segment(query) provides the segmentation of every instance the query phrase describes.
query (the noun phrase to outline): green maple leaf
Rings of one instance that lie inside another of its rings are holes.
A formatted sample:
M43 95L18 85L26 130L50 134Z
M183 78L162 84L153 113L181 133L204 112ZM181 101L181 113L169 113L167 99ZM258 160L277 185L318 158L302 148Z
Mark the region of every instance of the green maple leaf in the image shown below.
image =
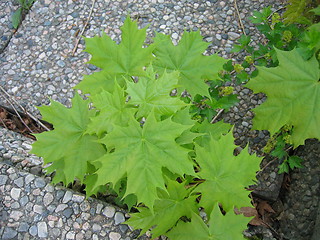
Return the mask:
M127 17L121 29L122 33L121 38L121 42L119 45L103 32L102 37L86 38L86 51L92 55L92 59L88 62L102 69L107 69L111 73L132 76L140 76L144 74L143 67L149 64L152 59L152 47L143 48L144 42L146 38L146 28L138 29L136 21L131 21L130 17Z
M194 213L191 219L191 222L186 223L181 221L166 235L171 239L180 240L195 240L193 239L202 240L241 240L245 239L242 233L246 228L251 218L245 217L242 215L235 215L233 211L231 211L223 215L220 210L217 203L210 215L209 226L206 225L200 216Z
M267 100L262 104L253 110L255 114L253 121L253 128L261 130L264 129L270 130L271 136L286 124L293 126L292 136L292 140L294 147L304 144L305 139L312 138L316 138L320 139L319 122L320 124L320 84L319 79L320 75L319 64L315 56L306 61L300 55L296 49L289 51L276 50L279 63L278 67L272 68L258 67L259 71L259 75L251 80L245 85L250 88L255 92L264 92L267 96Z
M180 184L175 181L169 180L167 183L167 192L164 192L160 199L155 201L153 211L147 208L138 207L139 213L132 214L130 219L125 223L137 229L141 228L142 230L140 236L153 227L151 231L152 237L155 238L166 233L169 230L176 224L181 217L186 217L191 218L193 212L198 212L196 201L197 196L190 196L190 191L185 188L184 184Z
M208 96L208 86L205 82L205 80L213 80L218 78L218 72L223 69L223 64L227 61L215 54L208 56L204 56L203 53L207 48L209 44L204 42L199 32L184 32L184 33L178 45L174 46L169 36L162 34L157 34L154 39L155 47L154 54L156 55L156 59L153 64L156 70L162 72L166 70L169 71L180 71L180 79L178 83L181 86L182 90L186 89L193 97L197 94Z
M210 143L210 140L213 139L217 140L223 135L221 134L225 134L229 132L232 126L233 125L225 123L222 121L220 121L213 124L211 123L206 119L201 123L196 123L194 127L193 126L192 131L195 131L199 133L203 133L204 134L196 139L196 143L201 146L203 146L206 144Z
M123 88L126 84L126 80L129 80L128 77L120 75L111 74L108 69L104 69L104 70L97 72L92 73L94 74L88 75L84 75L83 80L78 84L74 87L74 89L78 89L82 91L84 93L88 93L92 95L98 94L102 92L103 91L107 91L111 93L113 92L115 82L116 82Z
M102 144L97 143L97 137L85 133L90 119L95 114L93 110L89 110L89 100L84 101L77 93L72 100L72 107L68 108L57 102L51 100L51 105L39 107L39 109L43 117L43 119L53 124L54 130L47 132L36 134L37 141L33 144L31 153L33 153L44 158L44 164L51 163L53 164L48 168L49 173L57 170L54 180L56 183L61 181L67 184L73 182L76 177L82 181L89 168L88 163L100 157L106 152Z
M253 180L257 171L259 170L260 159L257 157L248 153L246 148L237 156L232 155L236 146L233 144L234 140L231 132L217 140L216 140L211 137L210 142L206 144L202 147L196 144L196 160L199 165L201 170L198 174L205 181L197 187L194 191L202 194L200 205L205 208L210 213L216 203L220 203L225 211L229 211L235 206L239 207L251 206L249 197L248 196L249 192L244 188L253 183Z
M136 105L140 105L137 114L137 118L144 117L148 116L152 109L159 117L165 115L169 116L186 105L183 101L176 97L171 97L170 93L173 89L177 87L179 77L179 73L177 72L168 73L164 72L158 79L155 79L155 73L150 66L146 71L146 76L139 79L138 83L133 83L135 82L128 83L127 91L131 98L129 103Z
M123 81L123 76L127 79L131 78L131 76L143 76L144 74L143 67L149 65L153 58L152 53L153 49L152 45L146 48L143 48L144 42L146 38L146 28L141 29L139 30L135 21L131 21L129 17L127 17L121 29L122 33L121 38L123 39L119 45L103 32L101 37L86 38L86 47L85 51L92 55L92 59L88 62L104 70L100 73L96 73L90 76L85 77L84 80L75 88L91 93L97 93L102 88L108 91L112 90L115 77L119 82ZM94 86L101 85L97 88L93 88L92 83Z
M182 109L180 110L175 113L172 119L175 122L185 125L193 125L197 124L197 121L191 119L190 112L190 108L189 106ZM176 139L177 140L175 141L181 145L189 144L193 144L195 138L196 138L203 135L202 133L199 133L191 131L189 129L185 131ZM192 130L194 128L193 126Z
M93 104L99 111L98 115L93 117L90 122L88 126L87 132L91 134L96 134L100 137L102 134L111 132L115 124L121 124L125 126L129 120L130 116L138 110L131 108L133 107L126 103L126 96L123 88L122 88L116 83L112 94L109 92L103 91L99 94L95 95L90 98Z
M127 177L127 186L125 196L132 194L137 195L138 203L142 202L147 206L152 208L157 197L157 188L165 189L163 174L163 168L167 168L168 170L181 176L185 174L194 175L193 164L189 159L188 154L189 150L182 147L175 142L175 139L192 126L182 125L174 122L169 118L162 121L157 121L152 111L141 128L139 122L132 117L128 123L128 127L118 126L114 126L113 131L101 140L107 147L107 149L115 149L110 153L106 154L95 162L100 167L94 175L88 178L91 184L87 187L88 192L93 192L96 187L110 182L114 185L125 176Z

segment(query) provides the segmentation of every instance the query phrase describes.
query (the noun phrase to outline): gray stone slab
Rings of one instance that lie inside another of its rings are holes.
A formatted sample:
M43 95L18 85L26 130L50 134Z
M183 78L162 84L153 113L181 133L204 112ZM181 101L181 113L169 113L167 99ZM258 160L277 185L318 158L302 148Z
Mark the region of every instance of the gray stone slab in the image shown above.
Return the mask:
M1 0L0 3L0 10L1 8L0 15L0 54L2 53L9 42L15 30L12 25L12 21L11 19L13 12L19 7L13 5L13 1L11 0Z
M128 215L124 210L104 202L91 198L85 199L83 195L67 188L59 187L54 187L53 193L49 193L46 186L38 187L34 183L38 181L43 181L42 177L34 176L35 181L29 184L32 188L28 191L23 187L19 190L19 194L12 194L11 189L15 180L23 176L25 178L29 176L13 167L0 162L0 175L11 174L16 174L15 178L8 178L7 182L5 187L0 188L0 196L9 196L0 199L0 216L8 216L5 218L0 219L0 239L25 239L26 234L30 234L31 239L82 239L106 239L106 235L113 239L132 239L136 238L136 233L131 231L121 223L127 219ZM69 198L68 204L61 204L61 199L53 198L48 207L44 200L49 194L54 194L59 191L62 192L67 196L80 196L77 198ZM21 202L24 197L28 200L18 209L12 209L13 204ZM81 212L77 211L76 207L79 203L81 206ZM58 209L58 211L51 211L51 208ZM77 202L81 195L81 203ZM148 239L145 235L140 239ZM94 210L94 214L90 213Z

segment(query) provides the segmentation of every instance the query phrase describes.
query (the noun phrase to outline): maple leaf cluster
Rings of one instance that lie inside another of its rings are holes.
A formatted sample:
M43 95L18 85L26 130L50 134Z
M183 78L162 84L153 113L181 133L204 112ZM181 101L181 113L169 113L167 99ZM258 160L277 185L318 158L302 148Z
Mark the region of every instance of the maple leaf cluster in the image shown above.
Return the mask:
M115 189L129 207L135 206L140 212L133 214L127 223L135 228L141 228L143 233L150 229L152 236L166 235L172 239L243 239L242 233L251 218L235 214L234 208L251 207L246 187L252 184L259 169L260 158L249 154L247 147L236 157L233 153L235 148L231 125L221 122L212 124L207 121L199 122L192 119L189 113L190 104L185 103L178 95L187 90L193 98L196 94L209 97L206 81L217 79L218 74L226 60L216 55L206 56L202 54L209 45L203 41L199 32L184 33L178 45L174 47L169 36L157 34L152 44L145 46L146 29L138 29L137 24L128 17L122 27L122 41L117 45L108 35L86 39L86 51L92 55L90 62L102 70L85 77L75 88L88 95L88 99L84 100L76 93L73 99L71 108L67 108L55 101L51 101L51 105L39 107L44 119L53 124L54 130L36 135L38 141L33 144L32 152L44 158L44 164L51 163L46 172L55 172L54 182L72 183L76 177L86 185L86 192L88 196L99 193L107 184ZM272 132L287 123L295 127L293 137L295 145L300 144L307 137L319 137L319 132L315 128L320 119L319 114L319 83L314 79L319 79L319 67L315 68L315 58L308 61L301 59L296 51L287 53L278 50L279 67L272 69L259 68L260 76L246 85L257 91L265 90L269 100L255 110L256 115L254 126L258 128L267 128ZM313 113L313 117L307 124L299 117L302 107L306 116ZM306 70L297 72L283 70L294 68L295 64L303 65ZM200 217L199 208L206 212L207 220ZM175 96L171 94L174 89L178 92ZM125 188L118 187L124 183ZM288 111L282 110L285 105ZM298 63L288 60L295 59Z

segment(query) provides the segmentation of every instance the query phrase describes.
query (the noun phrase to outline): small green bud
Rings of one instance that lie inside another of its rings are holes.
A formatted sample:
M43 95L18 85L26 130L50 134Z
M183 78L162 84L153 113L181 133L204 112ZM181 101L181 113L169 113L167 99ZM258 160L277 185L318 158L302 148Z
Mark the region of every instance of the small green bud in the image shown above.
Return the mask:
M275 138L274 137L273 135L272 137L270 137L265 147L263 148L263 152L267 153L268 154L273 150L276 145L277 142Z
M292 136L291 135L287 135L283 137L283 140L286 142L284 143L291 144L292 144Z
M243 66L239 64L235 64L234 66L234 70L238 73L239 73L244 70Z
M230 86L225 86L227 87L221 87L219 90L219 95L222 96L227 96L233 93L234 89L234 88Z
M272 16L272 20L271 27L273 29L275 25L276 24L280 22L280 18L281 18L279 14L278 13L274 13Z
M281 129L283 132L287 132L291 131L292 127L292 125L285 124Z
M292 36L293 36L291 32L291 31L286 30L286 31L283 32L282 40L285 42L287 42L287 43L291 41L292 40Z
M255 63L254 62L252 56L245 56L244 60L248 63L251 64Z
M193 118L193 120L201 120L201 116L199 115L194 115Z

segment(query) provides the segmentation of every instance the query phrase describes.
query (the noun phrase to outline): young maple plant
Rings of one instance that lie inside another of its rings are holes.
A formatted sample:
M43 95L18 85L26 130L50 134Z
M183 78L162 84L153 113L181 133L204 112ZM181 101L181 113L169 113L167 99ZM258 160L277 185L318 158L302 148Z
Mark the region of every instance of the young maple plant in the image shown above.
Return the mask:
M90 62L102 70L86 76L75 88L90 96L85 101L76 93L70 109L52 100L50 106L39 107L44 119L54 124L54 130L36 135L37 140L33 145L32 152L44 158L44 164L51 163L46 172L55 172L54 182L72 183L76 177L86 185L86 194L90 196L104 191L106 186L112 187L129 207L134 206L139 212L134 214L126 223L135 228L142 229L141 235L151 229L152 238L165 234L171 239L243 239L242 233L251 219L234 213L234 208L251 206L249 194L245 187L253 183L256 173L259 169L260 158L249 154L246 147L237 157L233 154L235 147L230 125L222 122L211 124L207 120L200 122L193 120L189 113L191 104L184 103L179 96L185 89L193 97L197 94L210 98L206 81L218 79L218 73L226 61L217 55L203 56L208 44L203 41L199 32L184 32L179 44L174 46L169 36L157 33L152 44L145 47L146 29L138 29L137 24L128 17L122 27L122 42L117 44L105 34L100 37L86 38L86 51L92 55ZM205 211L207 218L200 217L200 211ZM171 94L174 89L178 90L176 95Z

